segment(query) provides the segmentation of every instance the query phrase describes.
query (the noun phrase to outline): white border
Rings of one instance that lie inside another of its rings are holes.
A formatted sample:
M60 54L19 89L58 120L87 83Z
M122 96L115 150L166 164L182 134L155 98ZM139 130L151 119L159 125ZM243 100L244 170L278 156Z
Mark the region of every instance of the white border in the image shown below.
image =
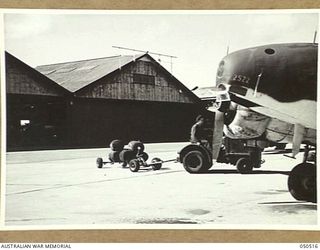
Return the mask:
M200 225L194 224L190 225L186 224L117 224L97 225L76 224L72 225L37 225L15 226L4 226L0 228L0 232L5 230L6 231L45 230L79 230L77 229L86 230L97 230L101 229L106 230L134 230L145 229L156 230L160 229L171 230L253 230L257 231L266 230L278 230L297 231L295 230L304 231L319 231L320 229L319 225L263 225L259 224L253 225L244 225L224 224L226 225L218 224L212 224Z
M5 72L5 59L4 52L5 54L4 33L4 14L0 12L0 31L2 35L0 35L0 74L1 78L0 80L1 84L0 88L1 92L1 177L0 202L1 202L0 207L0 226L3 227L5 226L5 209L6 203L5 199L6 187L6 95Z
M247 230L320 230L320 214L318 208L318 218L317 225L262 225L258 224L254 225L226 224L195 225L161 224L119 224L97 225L64 225L8 226L5 225L5 214L6 172L6 118L6 103L5 70L5 64L4 53L5 49L4 40L4 14L52 14L57 15L61 14L78 15L106 14L113 15L118 15L122 14L131 15L167 14L174 15L184 14L195 15L213 14L217 15L236 14L292 14L300 13L313 14L318 14L320 20L320 9L300 9L254 10L102 10L54 9L0 9L0 39L1 89L1 138L1 178L0 230L14 231L19 230L49 230L82 229L169 229L167 230L176 229L209 229L211 230L218 229L238 230L236 229ZM320 119L317 111L317 121L319 125ZM319 30L320 22L319 20L318 33L318 41L320 35ZM319 190L319 177L317 177L318 183L317 190ZM318 75L319 77L320 67L318 62ZM320 97L320 90L318 86L317 92ZM320 137L320 131L317 130L317 136ZM318 59L320 54L318 50Z
M319 79L320 67L319 62L320 56L320 52L318 47L318 62L317 81L317 109L316 113L317 117L316 121L317 127L317 132L316 137L317 135L317 139L316 141L317 145L320 145L319 143L320 137L320 132L318 128L320 123L320 111L319 107L320 93ZM316 163L317 173L317 199L318 203L316 204L319 204L319 200L320 195L319 190L320 190L320 186L319 179L320 181L319 172L319 168ZM320 11L319 9L318 16L318 26L317 37L317 41L319 41L320 35ZM320 216L319 205L317 207L318 216L317 221L318 226L320 227ZM320 153L317 149L316 154L316 159L319 159Z
M124 14L128 15L145 14L166 14L183 15L188 14L193 15L216 14L214 15L237 14L293 14L300 13L313 14L320 14L320 9L279 9L245 10L142 10L90 10L68 9L10 9L0 8L0 13L9 14L61 14L82 15L89 14L87 15L98 14L106 14L115 15Z

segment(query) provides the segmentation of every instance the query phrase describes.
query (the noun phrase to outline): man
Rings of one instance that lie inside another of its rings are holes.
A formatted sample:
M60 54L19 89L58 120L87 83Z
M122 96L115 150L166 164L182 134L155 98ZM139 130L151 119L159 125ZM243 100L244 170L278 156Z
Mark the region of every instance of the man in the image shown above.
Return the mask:
M198 115L196 119L196 123L192 126L191 131L191 137L190 139L191 143L199 143L208 148L211 148L210 141L209 143L210 137L209 139L208 129L206 126L206 119L202 115Z

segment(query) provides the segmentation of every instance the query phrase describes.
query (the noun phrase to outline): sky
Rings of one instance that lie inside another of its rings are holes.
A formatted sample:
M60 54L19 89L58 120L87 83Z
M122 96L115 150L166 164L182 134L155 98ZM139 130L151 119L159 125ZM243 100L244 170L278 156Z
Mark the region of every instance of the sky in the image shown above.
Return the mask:
M218 65L229 49L229 53L237 50L266 44L296 42L313 42L314 34L318 27L318 14L312 13L294 13L274 12L260 13L247 11L244 15L239 12L234 14L223 12L158 12L154 13L142 12L119 12L97 13L89 12L85 14L83 12L71 11L67 14L59 12L42 13L33 11L35 13L7 13L4 17L5 50L29 65L33 67L40 65L81 60L119 55L136 54L137 52L116 49L111 46L117 46L176 56L172 60L172 74L190 89L196 86L200 87L215 86L215 77ZM171 58L150 54L155 60L161 60L161 64L171 71Z

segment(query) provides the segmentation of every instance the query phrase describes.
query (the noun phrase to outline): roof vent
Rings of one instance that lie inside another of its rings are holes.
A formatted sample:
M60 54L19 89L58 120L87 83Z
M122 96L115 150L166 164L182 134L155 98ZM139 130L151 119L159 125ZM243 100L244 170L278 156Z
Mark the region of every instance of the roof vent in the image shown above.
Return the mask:
M275 50L271 48L267 48L266 50L265 48L265 53L269 55L273 55L275 52Z

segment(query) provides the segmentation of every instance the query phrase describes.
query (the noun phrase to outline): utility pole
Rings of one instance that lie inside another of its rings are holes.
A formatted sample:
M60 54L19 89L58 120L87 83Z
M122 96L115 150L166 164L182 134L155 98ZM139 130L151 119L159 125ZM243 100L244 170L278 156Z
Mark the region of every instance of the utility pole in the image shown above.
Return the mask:
M317 33L317 31L315 31L314 36L313 43L316 43Z

